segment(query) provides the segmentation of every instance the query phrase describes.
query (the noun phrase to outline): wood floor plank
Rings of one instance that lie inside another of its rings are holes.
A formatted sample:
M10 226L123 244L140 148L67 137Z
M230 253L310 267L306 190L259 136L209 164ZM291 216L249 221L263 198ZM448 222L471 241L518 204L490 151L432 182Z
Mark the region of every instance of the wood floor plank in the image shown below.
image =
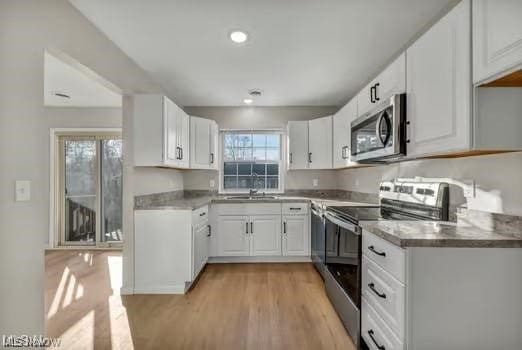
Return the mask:
M49 336L62 338L62 348L71 349L254 349L264 350L313 349L355 349L326 295L321 278L310 263L275 264L216 264L207 266L193 289L187 295L138 295L121 297L118 290L121 285L121 252L52 251L46 255L46 290L47 332Z

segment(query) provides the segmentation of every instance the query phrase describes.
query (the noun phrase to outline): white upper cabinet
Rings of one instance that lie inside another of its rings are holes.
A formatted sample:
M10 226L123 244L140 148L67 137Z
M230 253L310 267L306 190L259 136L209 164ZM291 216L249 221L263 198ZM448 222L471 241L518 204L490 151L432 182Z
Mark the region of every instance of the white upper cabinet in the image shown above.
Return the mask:
M289 121L287 129L288 137L288 169L308 169L308 121Z
M357 115L361 116L367 113L377 106L382 102L393 95L403 93L406 91L406 73L406 58L404 52L382 72L365 87L357 96L357 105L358 110Z
M515 69L520 69L522 66L522 1L518 0L474 0L473 5L473 81L475 83L489 80L496 78Z
M211 121L210 130L210 169L218 170L219 168L219 157L218 159L219 154L218 150L219 144L219 129L218 125L215 121Z
M333 168L344 168L356 164L356 163L350 161L351 122L357 117L357 101L355 97L336 113L333 117Z
M190 168L195 169L217 169L217 153L218 131L217 124L213 120L192 116L190 119L190 137L191 153Z
M333 129L332 120L332 116L325 117L309 120L308 131L308 168L313 169L332 169L332 152L333 144L332 135Z
M185 112L166 97L161 95L156 95L149 94L145 95L135 95L133 107L133 129L134 161L134 166L163 166L179 168L189 168L190 147L189 144L189 117Z
M466 150L470 149L471 129L471 102L470 11L470 0L465 0L460 3L416 41L407 51L407 118L409 122L407 152L407 156L417 156Z

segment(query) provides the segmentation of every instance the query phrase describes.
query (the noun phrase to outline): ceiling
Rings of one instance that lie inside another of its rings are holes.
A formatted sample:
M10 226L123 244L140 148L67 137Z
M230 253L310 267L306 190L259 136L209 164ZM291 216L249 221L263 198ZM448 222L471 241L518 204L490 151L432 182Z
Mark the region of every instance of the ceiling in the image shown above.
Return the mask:
M48 52L44 52L44 105L56 107L122 107L122 96L107 86L108 84L94 73L78 63L64 57L65 61ZM68 98L63 96L57 96L57 94L69 96Z
M161 85L177 103L183 106L228 106L241 105L249 89L256 88L263 90L263 96L254 99L254 105L271 106L295 106L342 105L386 64L424 27L455 1L450 0L197 0L162 1L158 0L70 0L81 12L130 57L149 73ZM249 40L241 45L232 43L227 35L237 28L249 33Z

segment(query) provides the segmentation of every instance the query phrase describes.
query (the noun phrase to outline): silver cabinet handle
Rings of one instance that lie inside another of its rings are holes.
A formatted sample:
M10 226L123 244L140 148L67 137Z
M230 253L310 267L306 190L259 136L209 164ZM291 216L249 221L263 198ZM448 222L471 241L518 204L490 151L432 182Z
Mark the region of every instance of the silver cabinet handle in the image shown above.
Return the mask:
M289 156L289 163L292 164L293 162L293 153L290 153Z
M247 221L246 224L246 234L248 234L249 233L248 226L249 225Z
M207 225L208 229L208 232L207 237L210 237L212 232L211 225Z
M250 233L253 234L254 233L253 226L253 222L250 222Z
M287 233L287 229L286 222L287 221L283 222L283 233L286 234Z

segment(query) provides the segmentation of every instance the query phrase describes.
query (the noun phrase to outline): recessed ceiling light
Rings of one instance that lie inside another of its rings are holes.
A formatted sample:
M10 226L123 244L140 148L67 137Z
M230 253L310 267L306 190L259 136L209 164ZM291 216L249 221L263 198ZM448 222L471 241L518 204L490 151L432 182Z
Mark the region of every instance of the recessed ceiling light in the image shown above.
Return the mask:
M251 104L253 101L253 99L247 98L242 101L246 104Z
M233 42L238 43L243 43L248 40L248 36L245 32L241 31L234 31L230 33L230 38Z

